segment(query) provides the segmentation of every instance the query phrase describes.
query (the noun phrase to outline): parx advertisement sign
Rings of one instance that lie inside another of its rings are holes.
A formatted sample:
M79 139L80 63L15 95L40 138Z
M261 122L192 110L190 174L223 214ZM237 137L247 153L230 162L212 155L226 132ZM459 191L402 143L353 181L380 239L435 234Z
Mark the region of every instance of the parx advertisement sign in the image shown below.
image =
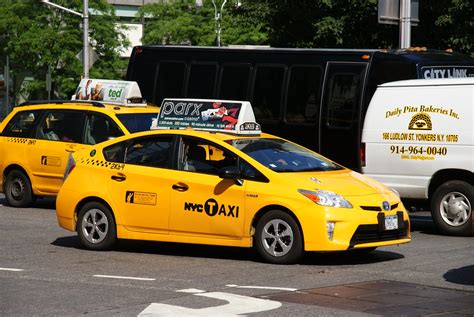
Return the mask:
M260 134L260 125L255 122L255 117L253 111L249 102L244 102L217 100L197 100L187 99L175 100L165 99L162 103L158 120L158 129L175 129L191 127L195 129L211 131L229 132L241 134Z

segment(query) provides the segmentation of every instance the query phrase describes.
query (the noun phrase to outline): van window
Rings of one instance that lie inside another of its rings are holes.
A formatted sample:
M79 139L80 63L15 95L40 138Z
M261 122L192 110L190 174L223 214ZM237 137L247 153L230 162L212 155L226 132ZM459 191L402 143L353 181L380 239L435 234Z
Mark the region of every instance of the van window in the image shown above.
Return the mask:
M316 122L320 103L320 94L321 76L322 72L320 67L310 66L296 66L291 68L286 103L286 122L306 124L307 123L312 124Z
M221 99L232 100L248 100L248 91L250 76L251 67L250 64L224 64L222 68L220 84L219 95L218 97Z
M188 85L187 96L189 98L201 98L208 99L214 97L214 89L216 80L217 70L217 64L192 64L190 70Z
M156 83L156 89L154 97L153 104L160 105L164 98L180 98L184 97L183 93L185 73L186 67L185 63L181 62L162 62L159 64Z
M252 105L257 121L279 120L280 116L281 95L285 70L284 66L275 66L259 65L256 70L255 81L253 89L253 94Z
M33 127L38 118L40 111L36 110L34 111L24 111L17 113L7 125L2 133L3 136L16 137L21 137L26 138L31 137Z

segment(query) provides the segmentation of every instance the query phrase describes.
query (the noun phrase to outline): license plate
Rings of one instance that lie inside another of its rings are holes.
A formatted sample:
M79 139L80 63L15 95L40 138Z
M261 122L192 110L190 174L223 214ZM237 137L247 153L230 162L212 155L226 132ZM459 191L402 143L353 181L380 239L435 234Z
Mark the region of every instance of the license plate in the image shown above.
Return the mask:
M385 230L393 230L398 229L398 219L397 215L393 215L391 216L385 216Z

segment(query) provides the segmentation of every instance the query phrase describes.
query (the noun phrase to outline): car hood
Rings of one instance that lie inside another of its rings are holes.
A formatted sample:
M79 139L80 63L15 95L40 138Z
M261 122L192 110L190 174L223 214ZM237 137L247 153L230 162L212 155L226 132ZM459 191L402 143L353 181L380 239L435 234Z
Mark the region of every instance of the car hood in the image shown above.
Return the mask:
M310 190L324 190L331 191L340 195L347 196L356 196L377 194L386 193L391 193L391 191L388 187L377 181L353 171L349 170L341 170L339 171L311 172L283 173L281 175L287 175L295 182L298 188Z

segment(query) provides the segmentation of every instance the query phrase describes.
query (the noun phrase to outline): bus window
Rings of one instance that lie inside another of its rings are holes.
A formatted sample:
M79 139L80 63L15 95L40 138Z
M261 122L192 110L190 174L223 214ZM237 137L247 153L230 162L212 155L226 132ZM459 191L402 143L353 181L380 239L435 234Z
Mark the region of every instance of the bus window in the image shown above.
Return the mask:
M183 91L185 74L186 67L185 63L181 62L160 62L157 75L155 97L153 101L156 105L161 105L162 100L165 98L179 98L184 97Z
M359 115L356 113L359 109L364 75L364 71L354 72L349 72L349 66L344 66L344 69L342 68L338 71L333 72L328 78L328 84L326 100L327 112L326 123L328 127L337 128L350 128L354 124L355 116Z
M252 105L257 121L279 120L280 116L280 108L285 68L281 66L259 65L256 70L255 81L253 89L253 94Z
M140 81L139 85L142 96L153 96L154 82L157 66L152 59L148 60L142 57L144 56L140 56L136 58L133 70L134 75L138 78L146 78L147 80Z
M220 84L219 95L218 97L221 99L234 100L248 100L248 91L250 75L251 68L250 64L224 64L222 67Z
M214 89L216 80L217 68L217 64L192 64L190 71L188 84L187 95L188 98L204 98L208 99L214 97Z
M322 72L320 67L310 66L295 66L290 69L289 85L287 93L286 114L286 122L293 123L312 124L316 122L319 111L320 99L320 94L321 76Z

